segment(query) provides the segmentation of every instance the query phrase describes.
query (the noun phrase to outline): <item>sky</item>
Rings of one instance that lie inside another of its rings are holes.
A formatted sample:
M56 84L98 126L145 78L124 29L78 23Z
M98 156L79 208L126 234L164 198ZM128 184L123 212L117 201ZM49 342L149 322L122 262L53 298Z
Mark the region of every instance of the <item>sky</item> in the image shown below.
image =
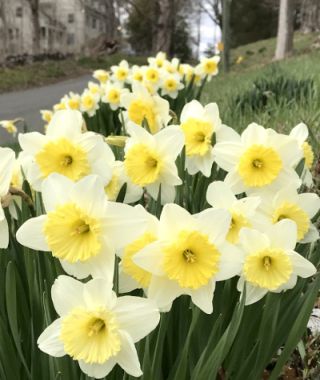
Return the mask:
M220 29L210 18L206 13L202 13L201 15L200 32L200 56L204 56L204 52L208 47L208 45L213 46L218 42L221 40L221 33Z

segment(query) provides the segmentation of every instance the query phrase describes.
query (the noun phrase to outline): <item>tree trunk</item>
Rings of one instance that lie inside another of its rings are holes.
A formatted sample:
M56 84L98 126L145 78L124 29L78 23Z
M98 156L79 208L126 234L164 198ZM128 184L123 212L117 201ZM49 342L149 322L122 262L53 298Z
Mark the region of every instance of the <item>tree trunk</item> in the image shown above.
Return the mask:
M106 10L107 28L106 33L107 37L109 40L113 40L117 39L119 23L116 15L115 8L114 0L105 0Z
M27 0L30 6L32 20L33 34L33 54L39 54L40 52L40 31L39 10L39 0Z
M275 60L279 60L283 59L291 54L293 49L293 37L294 31L293 27L294 21L294 0L280 0L279 19L278 23L277 42L275 56Z
M232 0L223 0L222 3L222 39L224 47L223 50L223 67L225 72L228 72L230 67L230 38L231 34L230 27L230 18L231 4Z
M304 0L302 1L301 10L301 30L303 33L318 32L320 31L320 1L318 0Z
M156 30L154 50L157 52L162 51L170 55L170 49L172 38L174 26L174 0L156 0L158 12L157 16L155 13L155 15L157 18Z

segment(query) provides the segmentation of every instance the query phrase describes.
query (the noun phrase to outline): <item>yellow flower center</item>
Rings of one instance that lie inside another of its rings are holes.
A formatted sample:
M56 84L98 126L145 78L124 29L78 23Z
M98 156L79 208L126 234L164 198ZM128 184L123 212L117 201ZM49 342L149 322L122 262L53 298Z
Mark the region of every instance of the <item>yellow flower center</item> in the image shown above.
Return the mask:
M287 254L283 251L279 249L267 249L256 253L248 255L245 260L243 270L246 281L247 281L256 286L270 290L274 290L288 281L293 271L292 264Z
M184 133L185 137L186 154L189 156L196 155L204 156L211 148L211 140L214 129L212 124L206 121L194 118L190 118L180 125Z
M269 184L273 182L277 177L279 173L282 168L282 162L280 157L278 153L272 148L261 145L254 144L245 151L240 159L238 168L238 172L246 186L255 187L261 187Z
M115 104L119 103L120 99L120 91L116 89L111 89L108 94L108 101L111 103L115 103Z
M128 109L128 115L129 119L138 125L142 125L142 123L145 119L147 121L149 128L152 133L157 133L156 118L155 112L154 112L152 103L144 101L141 99L137 99L132 101Z
M113 174L111 179L105 188L104 188L109 200L113 201L117 199L116 198L120 190L120 185L119 176L115 174Z
M94 108L95 104L95 100L94 100L93 96L89 95L91 94L87 94L82 97L82 103L85 109L89 110L93 108Z
M102 83L106 83L107 82L109 78L109 74L106 72L102 72L97 75L97 79Z
M273 213L272 218L272 222L275 223L283 219L291 219L296 223L297 227L297 239L301 241L309 230L310 222L309 218L305 211L295 204L287 202L283 202Z
M60 338L63 342L65 352L75 360L82 360L87 363L92 364L103 364L110 358L116 355L121 350L121 342L118 330L118 325L114 314L104 308L98 308L95 310L88 310L84 308L75 308L63 319Z
M121 262L123 271L130 276L140 284L143 289L149 286L151 279L151 274L145 270L138 266L133 262L133 257L141 250L146 246L152 242L156 241L156 237L154 234L147 232L130 244L125 248L124 255Z
M70 98L68 101L68 105L70 109L76 110L79 109L80 103L79 105L79 100L75 98Z
M228 233L226 237L226 238L229 242L234 244L238 242L239 234L240 230L244 227L251 227L251 223L247 220L245 216L240 213L235 212L231 212L232 216L231 222Z
M90 172L90 168L87 155L85 151L81 147L74 144L70 141L64 138L62 138L57 140L48 142L36 155L35 160L39 167L43 178L45 178L52 173L57 172L75 181L89 174Z
M142 82L143 80L143 76L141 72L137 72L133 74L133 79L137 81Z
M217 70L217 62L212 60L207 60L204 65L204 72L207 74L211 74Z
M177 89L177 81L173 79L167 79L164 84L164 88L168 91L173 91Z
M145 186L149 184L154 183L159 177L162 167L162 162L159 155L155 150L150 149L147 145L139 143L141 144L135 144L126 154L124 163L127 174L130 178L133 183L140 186Z
M101 245L100 238L101 230L100 221L88 215L73 203L68 203L59 206L54 210L48 213L44 228L44 233L48 245L54 256L72 263L79 261L86 261L100 253Z
M118 68L118 70L116 72L116 78L120 81L124 81L126 79L128 74L128 70L123 68Z
M151 82L153 83L157 83L159 79L159 73L156 69L150 68L149 67L146 71L146 79Z
M208 236L197 231L187 231L185 230L180 232L176 241L164 248L164 269L169 279L177 281L181 287L188 288L197 289L207 284L210 280L218 271L218 267L220 259L220 254L216 247L209 241Z
M308 169L311 169L314 159L314 153L312 149L312 148L308 142L304 142L302 146L304 155L305 163Z
M162 68L164 64L164 59L160 58L156 58L156 65L158 68Z

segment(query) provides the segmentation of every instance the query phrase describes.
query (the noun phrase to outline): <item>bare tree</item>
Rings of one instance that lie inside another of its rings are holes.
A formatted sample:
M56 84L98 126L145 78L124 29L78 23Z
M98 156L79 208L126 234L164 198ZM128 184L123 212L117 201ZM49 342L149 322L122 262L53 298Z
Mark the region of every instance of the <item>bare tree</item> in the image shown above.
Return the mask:
M223 64L224 70L225 72L229 71L230 65L230 43L231 35L230 24L230 20L231 6L232 0L223 0L222 3L222 38L224 47L223 52Z
M116 5L114 0L105 0L106 12L107 23L107 27L106 34L109 39L112 40L116 39L118 33L119 21L116 15L115 5Z
M202 11L208 15L211 20L221 28L222 28L222 4L223 0L205 0L202 2L200 2L200 7Z
M157 28L156 33L156 40L154 48L155 51L162 51L168 54L170 53L171 41L173 33L174 27L175 4L175 0L158 0L157 2L158 14L156 28Z
M275 60L280 60L288 56L292 53L293 47L294 22L294 0L280 0L279 16L277 38L277 42L275 56Z
M301 9L301 28L302 32L306 33L313 32L319 32L320 30L320 1L318 0L302 0Z
M39 6L39 0L26 0L28 3L30 7L32 19L33 35L33 54L39 54L40 52L40 35Z

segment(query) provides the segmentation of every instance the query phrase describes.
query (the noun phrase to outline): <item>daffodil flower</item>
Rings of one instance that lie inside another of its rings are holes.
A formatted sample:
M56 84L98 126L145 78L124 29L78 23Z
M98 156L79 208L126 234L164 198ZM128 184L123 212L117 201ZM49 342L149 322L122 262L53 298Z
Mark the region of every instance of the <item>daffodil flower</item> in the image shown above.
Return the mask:
M296 284L298 276L304 278L310 277L316 273L316 269L313 264L298 253L294 251L297 240L297 228L295 223L291 220L285 219L269 227L265 226L263 233L253 229L243 228L240 232L239 239L239 243L245 254L244 262L241 276L238 282L238 290L242 291L246 281L246 297L245 304L248 305L255 303L265 296L269 292L273 292L278 293L293 288Z
M127 296L117 298L110 285L105 279L94 279L84 284L70 277L60 275L52 287L51 293L54 306L59 316L52 324L48 326L40 336L38 342L40 350L54 357L60 357L68 355L74 360L78 361L81 370L89 376L99 379L108 375L116 364L120 365L124 371L133 376L138 377L142 375L138 355L134 344L142 339L154 329L159 322L160 316L156 306L151 300L139 297Z
M28 220L17 230L17 240L23 245L36 250L51 251L53 256L59 259L66 272L79 278L85 278L90 275L97 277L113 278L115 251L130 243L141 233L146 221L140 217L133 207L124 204L107 201L103 183L99 177L90 175L75 183L65 177L58 174L52 174L42 184L42 195L46 214Z
M158 237L156 241L147 245L139 252L135 254L133 261L139 266L153 275L148 290L148 297L156 301L160 309L167 312L171 307L173 300L182 295L190 295L194 304L206 313L211 314L213 309L212 302L216 282L228 279L240 273L242 265L243 256L240 250L225 241L226 236L229 230L231 218L229 213L222 209L207 209L196 215L191 215L183 208L174 204L168 204L163 207L158 230Z
M114 157L111 150L104 141L102 136L89 132L82 133L82 128L84 121L80 112L71 110L66 110L62 111L57 111L53 116L48 126L46 135L36 132L32 132L23 134L19 134L19 142L23 152L23 160L22 164L25 175L33 188L38 191L40 190L42 181L52 173L59 173L69 178L74 181L78 180L89 174L97 174L106 182L110 180L111 176L111 170L107 163Z
M252 122L239 137L237 133L229 134L225 140L220 140L214 147L215 160L220 167L228 172L224 182L229 185L234 193L265 191L276 191L289 183L295 188L300 187L301 181L294 169L302 157L302 152L297 143L293 138L278 133L271 129L266 129Z

